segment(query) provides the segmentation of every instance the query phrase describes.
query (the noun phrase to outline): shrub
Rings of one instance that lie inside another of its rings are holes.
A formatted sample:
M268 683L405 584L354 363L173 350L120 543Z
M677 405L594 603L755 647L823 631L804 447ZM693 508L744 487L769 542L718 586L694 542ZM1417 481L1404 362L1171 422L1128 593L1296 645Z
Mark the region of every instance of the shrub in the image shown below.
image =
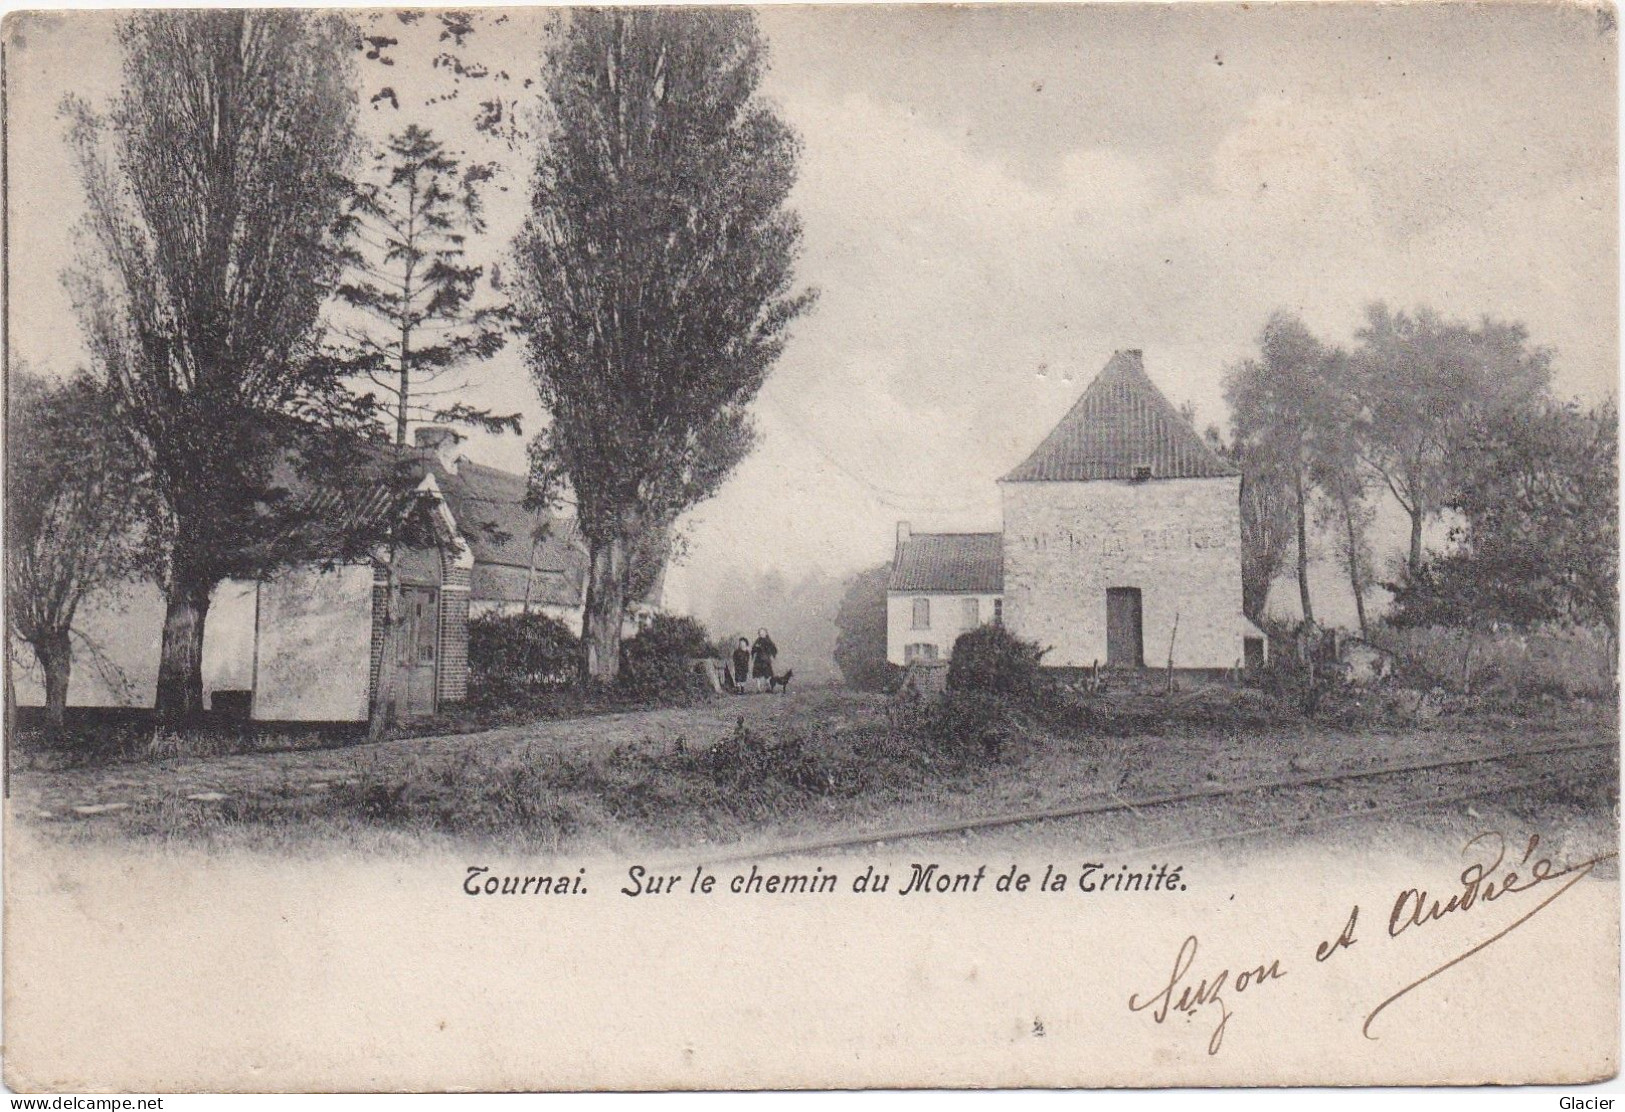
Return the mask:
M698 762L708 777L729 795L786 789L820 795L837 792L841 770L813 747L798 732L776 739L750 731L741 717L732 735L702 753Z
M834 658L846 686L855 690L876 692L889 690L894 684L900 670L887 661L887 582L891 568L889 563L862 572L851 579L841 601L835 623L839 632L834 650Z
M569 687L576 675L579 658L579 639L559 620L540 613L485 614L469 622L469 701L486 704L524 698L532 694Z
M1606 630L1546 625L1527 631L1478 632L1442 627L1384 628L1374 634L1373 640L1400 658L1400 681L1407 686L1427 688L1436 686L1455 693L1479 693L1515 703L1546 698L1605 698L1613 694L1614 654Z
M637 699L665 701L684 698L696 692L703 683L691 670L690 661L696 658L709 658L713 652L710 636L704 625L692 617L657 614L648 626L622 642L619 684L623 692Z
M951 688L944 697L924 707L920 723L929 739L948 752L979 752L987 758L997 757L1014 729L1011 700L988 690Z
M1038 692L1040 681L1040 661L1045 652L1035 643L1020 640L999 624L988 624L961 634L954 644L946 681L949 692L974 692L1016 700L1029 700Z

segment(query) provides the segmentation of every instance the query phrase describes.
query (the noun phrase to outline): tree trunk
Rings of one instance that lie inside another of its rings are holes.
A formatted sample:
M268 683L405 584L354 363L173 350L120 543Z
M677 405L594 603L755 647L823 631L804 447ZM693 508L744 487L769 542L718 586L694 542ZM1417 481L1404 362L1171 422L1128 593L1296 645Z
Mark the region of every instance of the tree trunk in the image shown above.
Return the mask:
M371 699L368 734L371 741L379 741L396 720L400 646L399 631L403 609L396 603L399 589L394 569L392 554L388 567L386 584L383 596L383 626L384 634L381 646L378 672Z
M1303 621L1307 624L1314 624L1314 619L1308 577L1308 554L1306 516L1306 495L1302 475L1295 476L1295 491L1296 495L1298 564L1297 570Z
M395 443L399 447L406 447L407 441L409 411L410 373L410 327L404 324L401 329L398 387L399 391ZM407 269L407 282L410 289L411 265Z
M214 583L176 573L169 588L156 693L155 711L160 722L172 725L194 718L204 710L202 690L202 654L206 618Z
M1417 508L1408 511L1410 519L1410 538L1407 565L1408 570L1412 577L1418 573L1422 564L1423 513L1419 505Z
M1343 508L1346 533L1346 551L1347 567L1356 607L1358 623L1362 639L1369 640L1368 622L1363 594L1363 578L1360 571L1360 546L1355 526L1352 506L1345 504Z
M620 645L626 577L627 546L623 538L615 537L608 542L590 541L590 568L584 615L582 645L582 676L584 683L606 685L614 682L618 675Z
M71 672L72 654L68 630L64 629L46 634L32 646L44 674L46 721L48 731L54 735L62 730Z

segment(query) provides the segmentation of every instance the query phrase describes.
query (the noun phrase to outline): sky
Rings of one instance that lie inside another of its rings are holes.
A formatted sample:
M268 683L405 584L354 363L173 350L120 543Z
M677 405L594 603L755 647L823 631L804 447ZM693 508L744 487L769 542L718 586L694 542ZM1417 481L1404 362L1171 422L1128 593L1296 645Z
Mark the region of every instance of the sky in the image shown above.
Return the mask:
M1100 6L774 7L758 11L773 63L761 89L804 144L793 204L806 229L797 278L820 292L754 405L761 443L716 497L684 517L687 555L669 578L671 603L701 609L741 568L758 575L840 577L889 558L897 520L921 530L997 530L1001 521L996 480L1033 449L1117 348L1142 348L1148 372L1174 403L1194 403L1200 425L1226 422L1221 383L1275 309L1296 311L1328 342L1349 344L1368 301L1520 321L1554 353L1558 393L1593 400L1618 387L1617 39L1611 18L1577 5ZM55 106L69 90L95 103L118 89L119 59L107 16L77 13L7 23L10 257L9 350L39 368L64 372L84 357L59 278L82 205ZM396 68L362 72L365 87L392 84L402 107L364 110L364 125L377 136L414 118L504 166L481 252L499 262L523 215L530 148L482 145L468 128L472 94L422 104L448 87L423 26L401 30ZM515 9L479 41L518 97L543 48L546 17ZM480 370L473 401L540 419L517 345ZM465 449L477 461L522 470L523 440L476 435ZM1389 506L1382 543L1399 538Z

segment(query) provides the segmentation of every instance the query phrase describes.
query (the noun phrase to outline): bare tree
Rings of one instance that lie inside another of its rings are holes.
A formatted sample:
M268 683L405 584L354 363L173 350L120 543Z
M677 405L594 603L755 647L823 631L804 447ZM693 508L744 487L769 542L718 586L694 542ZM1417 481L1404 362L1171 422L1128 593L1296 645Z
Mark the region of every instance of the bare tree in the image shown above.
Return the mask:
M531 213L514 249L530 371L550 420L533 453L541 488L569 485L590 556L582 662L584 678L606 682L616 677L630 556L644 535L670 529L683 510L711 496L754 443L748 408L785 344L789 324L812 304L812 294L791 292L801 225L784 205L795 178L797 143L787 126L754 96L767 54L753 16L743 9L576 9L563 18L546 59L543 94L554 125L537 162Z
M106 393L86 375L55 384L19 368L8 381L6 497L6 609L11 634L30 646L44 678L48 727L56 731L62 726L72 669L74 624L79 607L88 594L116 583L134 570L142 483L119 436Z
M148 530L155 573L167 596L156 710L171 721L202 709L201 650L211 591L224 577L259 574L291 555L280 543L290 534L278 511L291 503L285 474L293 439L312 424L359 427L372 421L371 409L347 390L337 368L317 357L323 309L338 271L335 237L346 199L344 177L354 157L353 33L341 19L288 9L138 12L123 22L124 89L105 118L72 103L79 168L88 201L88 258L75 283L86 336L106 373L124 430L150 476L157 510ZM294 451L302 466L323 453Z

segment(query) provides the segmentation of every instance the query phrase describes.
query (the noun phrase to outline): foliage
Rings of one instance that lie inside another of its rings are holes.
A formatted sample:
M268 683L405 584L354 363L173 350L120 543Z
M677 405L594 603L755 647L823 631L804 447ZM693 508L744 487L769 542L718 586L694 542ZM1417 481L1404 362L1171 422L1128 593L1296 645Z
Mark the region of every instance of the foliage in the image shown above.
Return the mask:
M1458 693L1469 687L1486 698L1525 707L1537 701L1608 697L1613 691L1616 663L1610 638L1602 628L1540 625L1525 631L1506 629L1495 633L1458 627L1424 626L1385 627L1373 633L1374 640L1401 660L1400 682L1409 687L1426 690L1436 687Z
M747 409L785 344L789 324L811 305L811 294L792 294L792 268L802 229L784 204L794 182L797 144L790 130L755 96L767 53L751 13L743 9L573 9L548 49L543 87L554 125L536 165L530 216L515 246L518 298L532 377L553 423L539 437L532 456L538 488L548 497L567 484L591 555L582 674L604 681L614 676L630 550L646 532L667 530L682 511L711 496L754 443Z
M704 625L693 617L663 614L654 615L650 623L620 645L621 660L618 681L622 690L638 699L669 700L683 698L697 690L696 677L690 666L690 660L712 656L711 639Z
M1423 524L1438 515L1452 499L1461 463L1457 450L1484 415L1507 408L1526 409L1545 393L1550 379L1550 352L1530 346L1524 326L1485 319L1476 327L1446 320L1424 307L1411 314L1395 312L1379 301L1369 307L1351 363L1351 381L1362 406L1360 438L1361 455L1409 516L1411 528L1406 570L1413 575L1421 568Z
M1363 637L1370 632L1365 600L1373 579L1372 556L1368 534L1376 513L1370 499L1373 475L1362 459L1366 432L1358 399L1329 385L1316 417L1318 425L1312 445L1308 471L1316 494L1314 502L1316 525L1333 534L1339 560L1354 597L1358 626ZM1338 354L1332 358L1331 373L1336 379L1347 379L1348 362Z
M580 641L561 620L538 612L507 614L485 613L469 621L469 699L482 706L519 700L538 692L556 690L572 682Z
M947 686L950 691L978 692L1015 700L1031 698L1037 690L1040 680L1040 662L1046 651L1035 643L1019 639L999 623L983 625L960 634L954 644L947 674Z
M1612 402L1585 412L1575 406L1548 403L1533 409L1505 409L1477 417L1453 454L1455 482L1450 504L1464 523L1452 531L1454 549L1429 560L1395 587L1394 624L1401 626L1443 625L1484 628L1499 624L1524 630L1543 623L1599 627L1618 636L1618 415Z
M1284 564L1295 534L1295 501L1292 487L1268 453L1261 451L1242 453L1234 443L1226 443L1218 427L1210 425L1203 437L1216 453L1234 463L1241 472L1239 503L1243 613L1256 624L1262 624L1270 588Z
M1278 311L1267 323L1259 339L1260 355L1229 370L1224 392L1232 414L1233 440L1245 474L1253 474L1256 492L1273 489L1287 492L1297 543L1297 566L1300 600L1305 620L1315 620L1308 582L1309 561L1308 513L1327 430L1343 424L1349 400L1342 386L1342 356L1318 341L1298 317ZM1262 579L1265 568L1254 566L1254 580ZM1258 548L1256 556L1267 557L1274 549Z
M498 415L460 403L446 406L437 400L467 390L467 379L453 384L447 377L496 353L506 341L505 306L475 303L484 268L466 261L466 239L485 230L481 189L492 173L488 166L466 165L425 129L409 124L372 157L371 179L354 186L343 227L348 241L342 255L348 274L336 289L340 301L358 311L358 321L337 328L338 343L333 352L346 375L359 378L382 392L392 413L396 445L406 445L408 421L471 423L490 431L519 430L518 415Z
M842 598L836 620L838 632L834 656L846 686L861 691L885 691L893 684L897 669L887 661L887 604L886 585L891 571L888 563L853 575Z
M914 725L916 733L928 743L945 751L963 754L979 753L986 758L996 757L1005 746L1013 730L1015 715L1021 708L1005 697L986 689L949 689L943 697L926 703L920 707Z
M155 508L146 531L153 567L168 596L157 706L172 721L201 711L201 649L210 592L222 578L260 574L305 554L291 546L289 464L335 490L354 485L343 477L356 460L352 440L336 434L370 427L373 407L349 392L335 367L316 357L323 307L338 271L337 240L354 146L351 38L343 19L290 9L137 12L120 24L125 86L106 118L70 101L79 173L87 201L87 258L72 282L87 340L118 406L119 424L151 485ZM359 552L376 538L356 537Z
M355 11L355 49L369 65L370 74L368 103L373 111L402 111L401 101L409 88L419 93L419 103L409 106L413 111L462 100L465 90L476 98L470 120L475 131L515 150L533 137L521 111L521 91L535 84L531 77L488 64L480 48L494 37L491 32L509 22L510 14L502 10L448 9L444 10ZM408 49L427 44L432 35L430 66L434 75L397 74L397 50L405 36Z
M89 593L111 586L136 570L138 517L144 484L120 438L108 392L86 375L55 384L19 368L10 375L7 392L6 439L6 609L10 634L30 646L44 676L49 726L61 728L71 673L73 627L78 606Z

